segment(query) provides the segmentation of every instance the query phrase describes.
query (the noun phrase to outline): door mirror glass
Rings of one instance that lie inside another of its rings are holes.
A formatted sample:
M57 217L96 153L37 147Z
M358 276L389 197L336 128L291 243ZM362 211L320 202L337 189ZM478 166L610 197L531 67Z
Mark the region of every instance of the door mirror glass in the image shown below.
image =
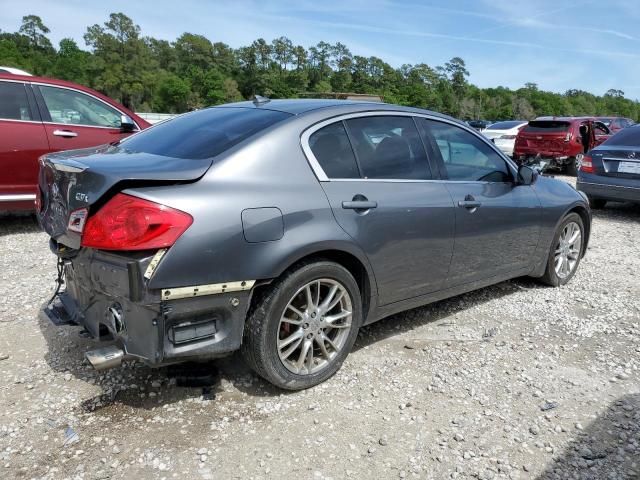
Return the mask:
M538 176L538 172L530 167L525 165L521 165L518 170L517 177L518 175L518 184L523 185L530 185L534 183Z
M136 129L136 125L132 119L127 115L122 114L124 115L121 115L121 119L120 128L122 132L131 132L135 130Z

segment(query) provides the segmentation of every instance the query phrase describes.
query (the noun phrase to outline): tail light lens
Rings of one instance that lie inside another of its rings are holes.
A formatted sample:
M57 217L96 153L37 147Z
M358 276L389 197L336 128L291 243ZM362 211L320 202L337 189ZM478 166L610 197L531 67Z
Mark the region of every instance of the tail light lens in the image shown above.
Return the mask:
M99 210L87 219L81 242L82 246L106 250L140 250L164 248L173 245L192 223L194 219L188 214L161 204L124 194L118 193Z
M580 171L587 173L594 173L594 170L595 171L593 166L592 157L588 155L585 155L580 162Z

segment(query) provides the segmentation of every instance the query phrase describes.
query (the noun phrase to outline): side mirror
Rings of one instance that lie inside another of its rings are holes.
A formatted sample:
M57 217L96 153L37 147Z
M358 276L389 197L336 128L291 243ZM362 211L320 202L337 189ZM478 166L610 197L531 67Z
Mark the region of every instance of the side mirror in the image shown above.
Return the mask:
M525 165L521 165L518 169L517 176L517 183L520 185L530 185L534 183L539 175L537 171L530 167Z
M133 120L127 115L122 114L124 115L121 115L121 124L120 126L121 132L125 133L129 133L134 131L138 128L137 127Z

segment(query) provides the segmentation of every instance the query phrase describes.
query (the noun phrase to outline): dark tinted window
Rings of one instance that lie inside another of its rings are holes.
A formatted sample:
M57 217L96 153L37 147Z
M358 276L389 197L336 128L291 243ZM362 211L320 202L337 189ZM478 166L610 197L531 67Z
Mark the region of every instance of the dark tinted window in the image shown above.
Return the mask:
M309 139L309 145L314 155L320 164L327 177L332 178L360 178L360 176L352 149L344 127L342 122L336 122L320 129L312 134Z
M461 128L450 124L421 118L419 122L424 136L436 144L441 155L447 175L450 180L463 181L475 181L508 182L513 179L504 159L480 138Z
M225 108L210 108L190 113L162 123L141 132L121 142L121 147L129 151L142 152L169 157L188 159L200 159L212 157L228 149L252 135L290 116L290 114L269 110L223 107Z
M506 121L502 122L495 123L486 128L489 130L506 130L511 129L517 127L523 123L522 121Z
M640 147L640 126L632 126L626 128L619 131L610 138L603 143L603 145L612 146L631 146Z
M431 179L431 173L425 151L412 117L398 116L372 116L350 119L345 122L349 131L349 135L364 178L379 179Z
M525 132L538 132L543 133L564 132L568 131L570 124L569 122L559 121L548 121L531 121L524 129Z
M29 106L24 84L13 82L0 82L0 119L25 120L33 120Z

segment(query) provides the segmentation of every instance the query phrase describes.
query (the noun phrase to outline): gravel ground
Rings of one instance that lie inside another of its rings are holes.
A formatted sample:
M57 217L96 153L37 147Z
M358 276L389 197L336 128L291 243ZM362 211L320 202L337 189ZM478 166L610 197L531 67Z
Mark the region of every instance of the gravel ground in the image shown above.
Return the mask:
M511 478L640 479L640 254L640 207L616 204L595 213L591 246L571 284L559 289L543 287L527 279L514 280L389 318L362 330L355 349L338 374L321 386L299 393L281 393L252 374L237 356L205 366L216 375L212 388L183 387L179 377L167 369L153 370L134 362L103 374L90 370L82 357L93 341L79 336L79 327L53 327L40 310L54 289L55 267L45 236L29 217L0 219L0 324L0 478L203 478L352 478Z

